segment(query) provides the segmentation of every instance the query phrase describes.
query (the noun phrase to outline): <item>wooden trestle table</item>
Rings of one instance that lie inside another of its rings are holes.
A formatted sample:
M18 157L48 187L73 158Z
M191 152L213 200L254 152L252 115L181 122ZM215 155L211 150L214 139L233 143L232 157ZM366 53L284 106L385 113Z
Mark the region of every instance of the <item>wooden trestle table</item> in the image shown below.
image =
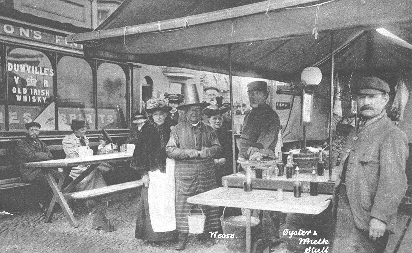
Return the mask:
M71 199L82 199L91 198L108 195L112 193L128 190L142 186L141 180L114 185L88 190L76 192L72 192L76 185L94 170L98 167L97 165L103 162L109 162L126 160L131 159L133 154L125 152L117 152L114 153L73 158L59 159L36 162L30 162L25 164L26 167L31 168L41 168L53 192L53 197L46 214L45 222L50 222L52 217L54 207L56 203L59 203L65 215L74 227L78 227L78 224L74 217L73 213L67 201ZM67 186L63 189L63 182L68 177L72 168L79 165L91 165ZM62 167L63 171L58 183L56 181L51 170Z

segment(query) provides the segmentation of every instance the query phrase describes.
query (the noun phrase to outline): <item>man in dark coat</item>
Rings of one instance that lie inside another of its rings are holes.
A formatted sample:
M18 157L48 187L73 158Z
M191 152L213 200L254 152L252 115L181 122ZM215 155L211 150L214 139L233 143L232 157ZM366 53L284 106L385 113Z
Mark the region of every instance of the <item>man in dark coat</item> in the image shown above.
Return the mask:
M381 79L374 77L365 77L360 80L357 96L357 104L361 120L358 129L353 129L349 135L345 149L344 162L338 173L339 177L336 181L334 204L337 216L337 222L332 252L352 252L379 253L385 250L389 232L394 224L398 207L406 191L407 185L405 166L408 155L408 145L406 135L387 117L385 107L389 99L389 85Z
M15 150L17 163L19 164L19 168L21 176L23 181L31 183L34 185L35 193L41 200L40 204L43 205L48 201L49 201L52 193L47 181L42 172L40 168L27 168L23 165L28 162L34 162L53 159L53 157L50 151L47 147L45 143L38 138L40 131L41 125L36 122L30 122L25 124L26 130L26 137L22 139L17 141Z

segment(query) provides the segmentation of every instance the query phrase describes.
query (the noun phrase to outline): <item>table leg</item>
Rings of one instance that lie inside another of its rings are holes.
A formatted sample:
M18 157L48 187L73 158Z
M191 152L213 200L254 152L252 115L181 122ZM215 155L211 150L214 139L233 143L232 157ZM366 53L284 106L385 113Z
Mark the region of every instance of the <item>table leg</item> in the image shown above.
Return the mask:
M57 199L56 195L53 195L52 199L47 210L45 218L45 222L51 222L52 217L54 209L54 207L57 201ZM63 174L62 175L59 179L58 189L60 189L61 190L65 181L65 179L69 176L70 170L63 170Z
M70 222L74 227L78 227L78 224L74 217L73 213L68 204L60 189L51 173L47 172L46 174L46 178L54 194L54 195L53 199L57 197L57 201L61 206L65 215L69 218ZM52 210L49 209L47 213L52 213ZM53 209L54 205L50 204L49 208L52 207Z
M95 169L97 168L98 164L93 164L91 165L77 177L66 187L63 190L64 193L71 192L79 182L80 182L87 176Z
M250 253L251 251L251 209L247 209L245 210L246 218L246 253Z

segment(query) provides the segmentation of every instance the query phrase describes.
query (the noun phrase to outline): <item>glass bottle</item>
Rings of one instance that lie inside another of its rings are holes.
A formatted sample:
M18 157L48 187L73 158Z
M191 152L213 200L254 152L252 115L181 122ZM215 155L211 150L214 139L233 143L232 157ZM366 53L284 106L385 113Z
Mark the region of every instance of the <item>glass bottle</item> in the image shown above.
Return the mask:
M310 188L310 195L313 196L317 196L318 194L318 188L317 173L314 168L311 175Z
M294 186L293 189L294 193L294 197L298 198L301 197L302 191L302 185L300 181L299 180L299 167L296 167L295 180L293 186Z

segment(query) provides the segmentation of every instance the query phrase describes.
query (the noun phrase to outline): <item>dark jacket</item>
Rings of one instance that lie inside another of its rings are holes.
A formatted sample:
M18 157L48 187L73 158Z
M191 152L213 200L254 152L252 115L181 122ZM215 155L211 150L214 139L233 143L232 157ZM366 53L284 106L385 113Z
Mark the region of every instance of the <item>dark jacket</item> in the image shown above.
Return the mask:
M278 132L280 128L280 122L279 118L277 114L269 105L265 104L266 105L260 105L256 108L254 108L246 113L242 129L242 133L237 143L239 150L239 156L247 159L247 150L251 147L255 147L261 149L269 149L274 151L277 143L278 136Z
M170 128L166 125L159 127L150 121L147 121L139 131L137 128L132 128L129 136L126 143L134 144L135 148L133 156L134 157L133 162L135 169L136 169L145 173L149 171L161 170L163 172L165 171L166 155L165 147L170 135Z
M347 165L346 180L347 193L355 224L360 229L369 230L369 222L371 218L376 218L386 223L390 230L395 221L397 209L407 189L407 184L405 170L405 166L408 155L408 147L406 135L397 127L393 123L385 114L371 120L358 130L354 129L348 136L348 141L344 150L343 162L348 158ZM336 186L340 185L340 176L336 181ZM338 175L342 174L343 164L340 168Z
M39 173L41 173L41 169L37 168L25 168L24 164L28 162L34 162L53 159L53 157L50 151L47 147L45 143L38 139L34 139L28 136L22 139L17 141L15 151L16 157L16 161L19 165L19 169L23 180L26 181L31 181L36 178Z

